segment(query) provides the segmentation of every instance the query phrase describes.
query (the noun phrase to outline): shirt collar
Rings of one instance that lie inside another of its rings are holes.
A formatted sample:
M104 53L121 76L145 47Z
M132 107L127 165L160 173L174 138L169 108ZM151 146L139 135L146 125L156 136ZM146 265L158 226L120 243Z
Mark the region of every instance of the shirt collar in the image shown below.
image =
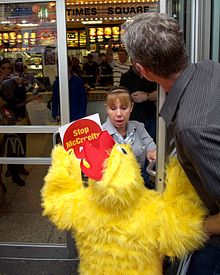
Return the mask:
M107 119L105 123L106 128L107 128L110 135L112 135L118 132L117 131L116 129L112 124L108 116Z
M187 86L191 80L195 72L195 66L194 64L190 64L181 74L174 84L172 88L169 92L163 105L161 109L160 114L163 118L168 126L170 125L173 119L175 114L178 107L179 102L181 98L184 93Z

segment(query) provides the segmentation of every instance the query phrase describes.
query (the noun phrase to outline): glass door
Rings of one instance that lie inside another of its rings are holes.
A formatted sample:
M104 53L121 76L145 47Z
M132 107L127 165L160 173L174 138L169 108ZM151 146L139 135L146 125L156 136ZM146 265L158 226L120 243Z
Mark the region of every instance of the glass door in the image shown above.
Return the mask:
M0 154L1 173L0 185L0 273L9 274L30 274L36 270L41 270L43 274L55 267L54 274L67 274L73 268L75 260L73 246L69 245L73 240L68 238L66 232L60 232L50 223L46 217L42 217L42 211L40 203L40 193L50 162L50 155L53 145L53 135L59 127L51 112L52 86L58 75L61 94L60 102L61 124L69 123L68 81L66 43L65 1L29 1L21 0L8 1L2 0L0 4L0 88L1 92L0 105L1 109L0 118Z
M220 62L220 2L216 0L214 0L212 1L211 18L212 22L211 35L211 59L217 61L215 62Z

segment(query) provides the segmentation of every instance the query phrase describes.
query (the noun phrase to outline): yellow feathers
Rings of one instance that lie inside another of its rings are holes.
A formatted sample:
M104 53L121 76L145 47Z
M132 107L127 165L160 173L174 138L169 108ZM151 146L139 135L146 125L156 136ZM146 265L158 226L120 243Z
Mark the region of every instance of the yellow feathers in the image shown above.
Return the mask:
M133 154L129 145L115 145L112 150L110 157L106 161L104 167L104 172L101 181L92 184L92 188L90 188L91 195L96 204L104 207L110 211L116 212L129 209L132 205L136 203L141 194L145 189L143 180L141 176L140 169L135 157Z
M52 156L52 165L45 179L45 185L42 191L42 203L44 210L44 215L48 215L53 222L61 229L71 229L75 237L80 257L80 275L87 275L143 275L162 275L162 259L165 254L172 257L176 256L180 257L202 245L206 237L203 231L203 222L206 212L202 204L177 161L173 160L167 170L166 191L162 194L145 188L141 176L139 167L129 145L117 145L113 147L110 157L106 160L102 181L89 181L89 188L84 188L82 183L78 160L74 156L68 155L62 147L55 147Z

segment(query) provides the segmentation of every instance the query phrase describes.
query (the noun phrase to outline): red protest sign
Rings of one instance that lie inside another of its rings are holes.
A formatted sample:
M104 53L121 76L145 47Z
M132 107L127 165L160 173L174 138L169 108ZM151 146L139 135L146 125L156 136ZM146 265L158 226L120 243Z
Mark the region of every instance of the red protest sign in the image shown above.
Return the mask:
M83 118L72 123L67 127L63 136L63 145L66 151L74 150L76 157L80 159L84 157L83 150L83 143L87 140L91 142L95 141L99 136L102 130L100 126L96 121L89 119Z

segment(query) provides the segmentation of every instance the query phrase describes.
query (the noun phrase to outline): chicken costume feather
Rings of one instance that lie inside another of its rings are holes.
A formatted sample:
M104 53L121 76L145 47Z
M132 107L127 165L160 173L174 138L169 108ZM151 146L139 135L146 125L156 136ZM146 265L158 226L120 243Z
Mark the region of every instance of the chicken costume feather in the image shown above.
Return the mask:
M99 181L89 180L87 189L83 185L81 175L80 163L73 154L68 154L62 146L57 145L52 152L52 164L45 178L45 184L42 190L42 205L44 209L43 215L48 215L50 219L59 229L71 231L75 238L80 259L79 274L84 275L162 275L162 263L164 255L172 257L182 257L187 253L199 248L204 242L206 238L203 227L206 211L176 159L172 160L167 169L166 188L163 194L145 188L140 169L130 145L121 145L115 144L110 151L105 151L108 155L103 165L102 177ZM98 146L95 150L99 150Z

